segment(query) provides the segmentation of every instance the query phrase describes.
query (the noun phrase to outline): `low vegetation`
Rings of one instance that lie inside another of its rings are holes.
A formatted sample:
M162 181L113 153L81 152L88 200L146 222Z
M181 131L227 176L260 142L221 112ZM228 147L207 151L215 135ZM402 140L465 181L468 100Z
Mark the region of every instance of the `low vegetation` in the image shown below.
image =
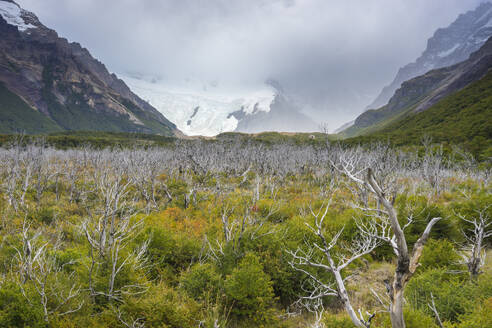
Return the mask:
M32 108L23 100L15 94L8 90L3 83L0 82L0 106L1 110L0 123L0 130L3 133L19 133L27 130L30 133L46 133L60 131L61 129L56 123L38 111Z
M448 152L428 139L417 151L399 149L382 143L350 147L307 136L300 142L289 140L270 142L278 135L263 135L269 142L223 135L214 140L166 140L159 147L158 137L138 137L141 143L128 142L127 147L83 146L83 141L74 147L53 147L48 144L58 135L42 139L6 138L0 151L0 327L315 327L450 327L459 328L490 327L492 320L492 266L486 255L492 239L491 164L478 161L467 152L456 149Z

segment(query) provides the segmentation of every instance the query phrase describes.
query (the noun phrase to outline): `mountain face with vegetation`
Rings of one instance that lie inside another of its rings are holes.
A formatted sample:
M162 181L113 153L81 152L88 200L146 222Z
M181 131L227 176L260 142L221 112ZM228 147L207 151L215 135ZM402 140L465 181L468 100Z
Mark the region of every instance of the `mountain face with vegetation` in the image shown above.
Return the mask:
M428 73L403 83L402 87L398 89L387 105L379 109L366 111L355 120L354 125L341 133L342 136L349 137L360 135L366 135L380 130L404 117L411 116L426 110L448 96L453 94L487 75L492 65L492 39L489 39L479 50L471 55L469 59L456 65L428 72Z
M396 145L420 144L423 136L431 137L433 141L453 145L462 145L464 149L471 153L477 158L484 160L492 158L492 72L489 71L485 77L462 90L443 99L428 109L413 115L406 115L400 119L388 125L381 130L367 136L361 137L373 142L373 139L385 140L390 139Z
M109 73L104 65L92 57L88 50L77 43L69 43L65 38L60 38L56 32L42 25L35 15L22 9L14 1L0 1L0 94L0 132L9 133L23 131L29 133L82 130L95 131L136 132L172 135L177 131L176 127L154 108L136 95L116 75Z
M465 60L482 46L492 34L492 3L488 2L483 2L476 10L468 12L459 16L449 27L437 30L433 36L428 41L427 48L419 58L413 63L411 63L400 69L392 83L383 89L381 93L374 102L369 105L367 109L377 109L387 104L397 89L399 89L403 82L424 74L431 70L451 66Z

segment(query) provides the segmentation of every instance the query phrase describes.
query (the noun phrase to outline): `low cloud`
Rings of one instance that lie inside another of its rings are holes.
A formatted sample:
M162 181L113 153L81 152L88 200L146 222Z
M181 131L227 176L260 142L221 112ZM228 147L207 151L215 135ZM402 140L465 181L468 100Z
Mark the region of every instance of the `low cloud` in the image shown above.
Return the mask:
M154 75L170 80L181 80L191 77L208 81L214 80L234 84L261 82L268 78L275 78L303 104L308 104L319 120L328 121L332 128L355 116L374 98L382 87L390 82L399 67L415 59L424 50L427 40L437 28L449 25L459 14L476 7L480 1L470 0L264 0L45 0L18 0L21 6L36 13L47 26L56 29L62 36L81 43L114 72L135 72Z

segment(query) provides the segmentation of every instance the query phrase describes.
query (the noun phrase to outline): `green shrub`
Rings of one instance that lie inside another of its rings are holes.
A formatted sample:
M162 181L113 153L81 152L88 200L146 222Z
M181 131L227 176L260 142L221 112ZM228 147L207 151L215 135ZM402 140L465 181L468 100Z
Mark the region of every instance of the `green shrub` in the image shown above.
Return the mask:
M55 210L54 208L44 207L29 213L28 217L31 221L38 222L48 225L52 223L56 215Z
M418 310L412 309L406 309L404 312L404 317L406 325L406 328L437 328L437 326L434 318L431 316Z
M437 324L435 323L435 319L431 316L419 310L410 308L404 308L404 319L406 324L406 328L438 328ZM372 326L380 328L391 328L391 322L390 318L388 314L378 314L375 319Z
M406 292L406 297L410 304L421 311L431 315L431 312L427 306L431 301L431 292L434 296L436 307L443 321L457 322L459 317L473 310L476 304L483 302L484 299L492 297L492 277L489 275L482 275L477 282L470 281L467 275L455 275L447 273L445 269L431 269L413 278L409 283Z
M488 328L492 327L492 298L489 298L481 304L472 312L461 317L460 323L456 328Z
M70 248L65 249L56 252L55 255L58 266L68 273L74 271L78 264L78 262L84 255L80 249Z
M352 328L355 326L354 325L349 317L345 315L339 315L335 314L325 313L323 317L323 324L324 322L326 328Z
M421 272L430 268L453 268L457 269L457 263L460 258L451 242L445 239L438 240L430 239L424 248L420 262L421 266L418 270Z
M273 212L270 210L275 207L275 200L265 199L259 202L257 206L257 210L261 217L268 217L269 222L279 223L283 222L296 215L298 211L297 207L290 204L283 204Z
M155 227L146 229L145 238L150 237L151 239L148 249L148 257L153 265L153 275L156 277L160 272L169 270L174 274L180 271L184 271L188 267L192 260L198 256L201 248L201 241L194 239L182 234L177 234L160 227Z
M43 311L41 307L34 304L30 304L26 298L22 294L20 288L13 283L5 283L0 286L0 328L12 328L16 327L35 328L40 328L49 326L44 320Z
M182 288L192 297L198 300L203 300L207 298L214 298L219 292L222 280L220 275L212 264L206 263L208 264L196 264L187 272L182 275L181 280Z
M433 226L430 235L431 238L438 239L445 238L453 240L460 236L460 232L456 228L452 221L448 217L446 208L435 203L429 204L428 198L422 195L416 196L407 196L403 195L398 198L397 207L400 220L400 224L404 225L407 221L407 217L412 216L413 220L412 224L404 231L409 245L413 245L420 237L424 231L428 223L432 218L439 217L444 218Z
M256 229L247 231L243 240L243 248L245 253L250 252L258 255L263 267L264 272L269 276L272 282L272 286L275 294L283 305L288 306L297 300L302 291L302 282L306 276L300 272L293 269L288 262L291 258L284 248L285 230L281 229L275 232L275 226L270 223L263 225L262 229ZM260 238L254 238L253 233L256 235L264 235ZM273 230L275 233L268 233Z
M128 300L126 304L121 307L121 311L126 317L141 318L145 318L146 327L184 328L197 328L197 321L200 317L199 308L198 304L193 300L179 293L175 290L167 286L163 283L152 286L148 293L144 294L141 298L136 298Z
M233 270L232 274L228 276L225 282L225 290L229 303L233 306L231 312L238 320L246 320L261 324L271 322L273 319L272 307L274 303L274 296L271 279L263 270L261 263L256 255L248 253L242 260L236 269Z

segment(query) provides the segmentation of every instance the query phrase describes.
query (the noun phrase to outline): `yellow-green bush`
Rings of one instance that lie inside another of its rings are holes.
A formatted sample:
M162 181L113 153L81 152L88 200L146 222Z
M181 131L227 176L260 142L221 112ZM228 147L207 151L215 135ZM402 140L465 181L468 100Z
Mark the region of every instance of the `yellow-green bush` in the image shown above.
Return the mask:
M248 253L241 261L236 269L225 279L225 291L228 302L232 307L231 314L239 321L247 320L257 325L262 325L270 323L274 320L274 312L273 305L275 300L271 281L269 276L263 270L261 263L256 255Z
M460 318L460 323L456 328L488 328L492 327L492 298L489 298L475 308L474 311L468 314L464 315Z
M184 328L193 328L197 327L197 322L201 317L199 305L192 299L167 286L163 282L152 286L147 293L140 297L130 298L125 305L121 306L123 315L122 316L127 318L145 318L146 327Z
M355 326L354 325L351 320L347 315L343 314L335 314L325 313L323 316L323 324L324 322L326 328L352 328Z
M180 282L182 287L189 295L197 300L214 299L217 297L222 287L222 279L215 266L209 263L201 264L196 264L181 276Z
M434 318L421 311L415 309L407 308L404 311L404 319L406 324L406 328L438 328ZM385 313L376 316L374 322L373 327L384 328L391 328L391 321L389 315Z
M48 324L44 320L43 310L40 304L30 304L28 300L24 296L21 291L20 287L13 283L5 283L0 286L0 328L7 328L21 327L30 328L39 328L48 327Z
M420 262L419 272L432 268L443 268L458 269L460 268L457 263L459 262L460 258L453 244L449 240L445 239L436 240L432 239L427 242L426 248L424 248Z

